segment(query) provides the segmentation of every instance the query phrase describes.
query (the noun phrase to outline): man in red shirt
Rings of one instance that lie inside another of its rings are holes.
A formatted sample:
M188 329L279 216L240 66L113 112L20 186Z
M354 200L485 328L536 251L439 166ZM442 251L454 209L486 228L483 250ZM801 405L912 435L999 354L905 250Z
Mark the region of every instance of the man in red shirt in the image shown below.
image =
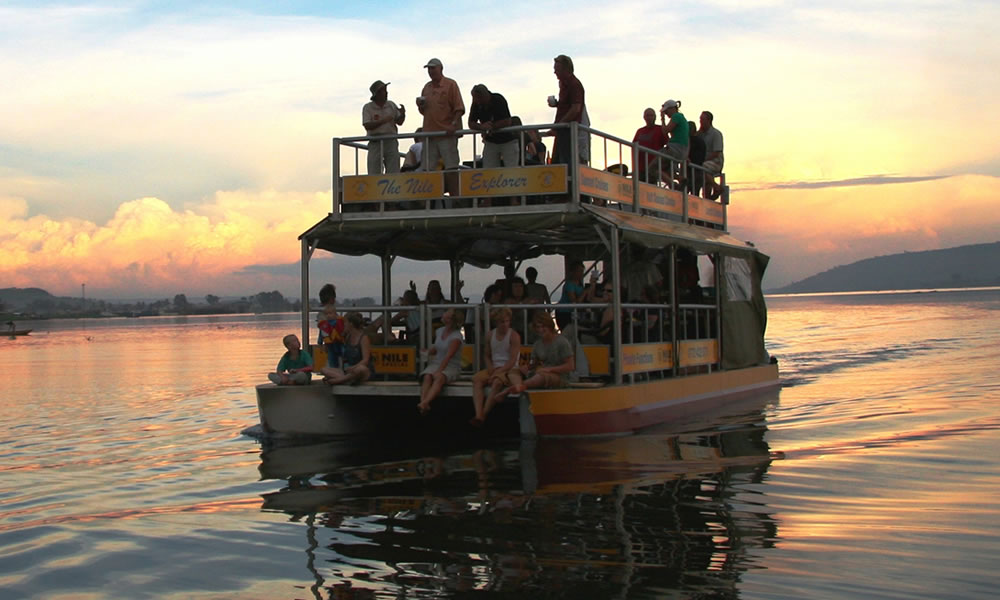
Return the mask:
M648 107L644 112L643 117L646 125L636 131L633 142L644 148L661 151L668 141L660 125L656 124L656 113L654 109ZM658 180L659 169L655 168L650 169L646 167L656 162L657 156L640 150L636 171L640 180L655 184Z
M554 72L559 81L560 90L556 108L555 123L581 122L584 104L584 89L581 82L575 77L572 59L564 55L559 55L554 60ZM571 135L569 129L556 129L555 134L555 141L552 159L553 163L569 164L572 157L570 139Z

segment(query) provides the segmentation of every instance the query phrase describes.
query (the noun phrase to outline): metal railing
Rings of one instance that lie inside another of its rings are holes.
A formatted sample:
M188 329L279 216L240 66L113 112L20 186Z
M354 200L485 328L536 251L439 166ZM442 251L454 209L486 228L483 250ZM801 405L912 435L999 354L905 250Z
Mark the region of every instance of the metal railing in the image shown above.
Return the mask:
M570 155L582 159L567 163L568 192L562 200L574 203L580 200L580 166L588 166L625 177L632 183L633 198L617 200L595 196L588 201L632 212L644 212L664 218L687 221L689 217L688 203L690 198L700 198L697 192L706 190L705 182L717 179L723 215L729 202L729 190L724 173L715 174L698 165L674 159L662 151L646 148L630 141L578 123L515 125L495 132L517 134L518 164L509 167L537 166L538 162L526 163L525 148L530 131L550 140L552 132L564 130L570 135ZM333 138L332 159L333 214L355 213L381 214L394 209L429 211L438 208L497 208L498 198L456 194L455 184L445 184L453 190L440 197L392 202L376 202L347 205L343 203L343 177L361 176L361 152L369 152L369 144L381 144L391 140L413 140L423 143L422 160L426 161L427 140L457 136L467 152L471 146L473 160L463 161L457 169L427 169L428 165L422 165L418 172L440 172L449 177L457 177L457 173L470 168L479 168L482 163L478 157L483 146L483 132L467 129L450 134L443 132L427 132L340 138ZM640 197L640 182L680 194L685 208L681 214L658 213L655 209L644 209ZM515 195L499 199L500 206L522 208L534 203L531 195ZM353 150L353 160L342 155L342 148ZM724 216L721 228L727 229Z

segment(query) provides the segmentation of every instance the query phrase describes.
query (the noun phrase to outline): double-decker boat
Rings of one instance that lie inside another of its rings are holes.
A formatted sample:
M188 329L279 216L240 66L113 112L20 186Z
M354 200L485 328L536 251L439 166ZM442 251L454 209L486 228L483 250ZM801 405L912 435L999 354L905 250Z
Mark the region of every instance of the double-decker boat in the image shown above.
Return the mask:
M421 392L417 376L426 361L423 351L433 342L431 327L422 327L418 338L405 344L391 343L390 328L382 330L373 349L376 376L361 385L329 386L317 380L306 386L257 385L260 432L269 436L325 436L437 427L467 430L473 414L471 376L479 369L481 352L472 340L485 341L491 309L501 305L466 304L459 294L462 267L518 269L524 261L552 254L599 269L616 293L603 304L558 304L573 315L572 325L563 332L576 352L576 369L567 388L529 390L499 405L487 421L486 432L527 436L621 434L692 414L712 411L737 397L778 385L778 366L764 348L766 312L760 284L769 257L727 233L728 188L723 173L714 188L723 190L718 201L690 192L688 183L712 177L697 166L675 163L666 155L580 124L513 126L522 143L531 130L566 128L573 157L592 149L589 163L521 165L501 168L479 168L475 162L454 171L424 170L394 174L360 174L361 154L388 137L333 138L332 211L301 235L302 339L311 339L309 262L316 249L347 256L371 256L381 262L381 305L357 309L388 324L401 307L393 305L393 263L397 258L450 263L452 302L414 307L429 324L432 311L458 306L469 311L460 380L445 387L428 417L421 417L416 407ZM584 326L595 310L610 309L611 326L601 338L588 335ZM513 326L526 334L530 310L553 310L553 305L507 305L521 316ZM642 178L629 177L623 165L640 163L651 161ZM463 142L477 151L478 132L467 130ZM530 353L531 333L521 352ZM423 140L442 134L418 134Z

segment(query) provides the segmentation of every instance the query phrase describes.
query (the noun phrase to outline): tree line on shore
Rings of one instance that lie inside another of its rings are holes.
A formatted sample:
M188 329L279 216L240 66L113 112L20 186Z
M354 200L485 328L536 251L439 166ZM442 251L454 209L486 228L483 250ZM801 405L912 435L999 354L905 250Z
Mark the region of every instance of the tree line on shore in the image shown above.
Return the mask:
M217 295L209 294L200 299L190 301L184 293L177 294L171 299L128 301L115 301L78 297L57 297L40 288L0 288L0 317L4 320L62 318L105 317L133 317L146 316L293 312L301 310L301 301L297 299L287 299L278 291L261 292L245 297L224 299Z

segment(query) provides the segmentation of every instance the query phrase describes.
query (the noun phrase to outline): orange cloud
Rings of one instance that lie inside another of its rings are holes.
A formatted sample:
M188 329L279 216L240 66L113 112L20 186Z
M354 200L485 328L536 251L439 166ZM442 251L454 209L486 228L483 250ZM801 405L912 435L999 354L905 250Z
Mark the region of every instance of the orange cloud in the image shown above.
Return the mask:
M833 267L878 255L943 248L975 243L993 242L1000 239L1000 216L994 208L996 197L1000 196L1000 177L968 175L910 183L879 185L857 185L811 189L777 189L734 192L729 212L732 231L740 238L751 240L763 251L772 256L767 283L772 286L782 285Z
M232 274L247 265L295 262L300 255L296 237L330 210L330 194L231 191L218 193L206 204L195 209L175 210L158 198L143 198L123 203L108 222L102 225L78 219L55 220L43 215L25 218L26 208L16 200L0 201L4 235L0 235L0 278L12 287L38 286L58 294L74 293L81 283L86 283L95 296L128 294L132 295L186 293L239 293L248 283Z

